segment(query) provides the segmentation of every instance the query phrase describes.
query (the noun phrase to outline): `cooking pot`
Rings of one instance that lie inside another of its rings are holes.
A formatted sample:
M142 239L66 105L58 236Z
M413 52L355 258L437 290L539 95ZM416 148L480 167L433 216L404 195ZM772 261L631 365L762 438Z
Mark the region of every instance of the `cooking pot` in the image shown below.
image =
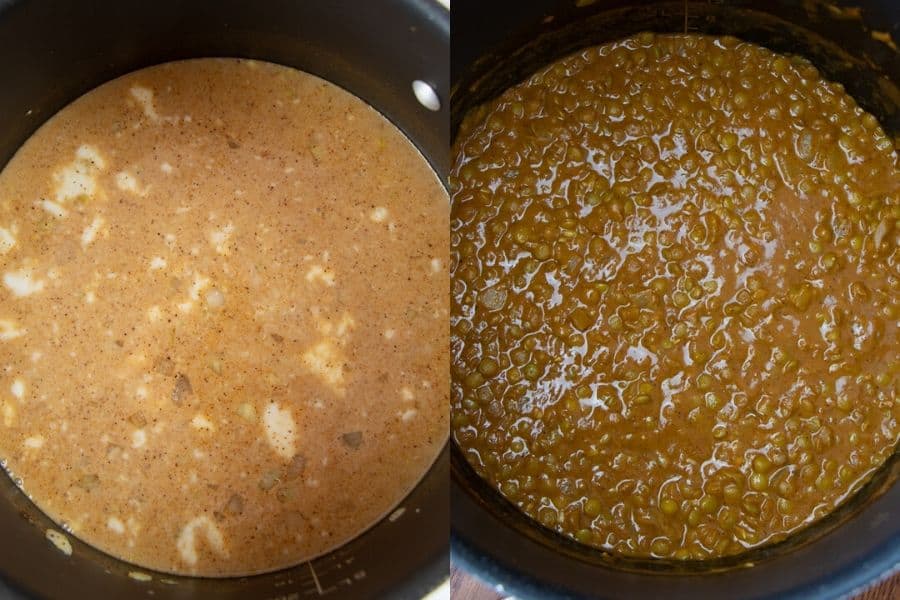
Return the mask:
M389 2L326 1L154 0L48 0L0 1L0 166L4 164L39 126L69 102L102 83L133 70L168 61L198 57L243 57L269 61L301 69L341 86L381 112L411 139L442 179L446 178L449 112L439 101L448 98L449 12L434 0L396 0ZM44 532L55 525L24 496L8 477L0 476L0 596L52 598L185 598L298 599L323 595L345 598L421 598L448 578L449 451L446 447L424 478L400 505L406 509L398 519L385 519L335 552L286 570L251 577L216 579L169 576L134 567L95 550L71 536L73 554L67 557L48 542ZM139 581L128 575L134 570L150 574L150 581Z
M475 473L454 443L451 461L451 554L453 562L504 592L520 598L665 598L669 600L707 598L747 599L752 598L839 598L900 569L900 485L892 485L900 475L900 455L897 450L871 480L830 515L782 542L738 555L709 561L675 561L628 558L585 546L542 527L527 517ZM804 55L830 80L840 82L862 107L876 116L890 136L900 135L900 55L893 43L900 40L900 4L896 0L860 1L847 6L817 0L760 2L750 0L694 2L577 1L483 2L456 0L453 9L453 39L451 63L451 131L454 135L463 116L472 108L491 99L545 65L584 47L604 43L643 31L727 34L782 52Z

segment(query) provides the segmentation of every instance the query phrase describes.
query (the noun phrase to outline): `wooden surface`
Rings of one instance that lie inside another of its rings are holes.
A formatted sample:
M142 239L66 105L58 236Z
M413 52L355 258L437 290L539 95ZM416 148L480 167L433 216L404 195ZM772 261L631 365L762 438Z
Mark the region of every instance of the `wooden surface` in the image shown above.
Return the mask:
M503 597L456 567L451 566L451 600L499 600ZM900 573L893 577L857 596L853 600L900 600Z

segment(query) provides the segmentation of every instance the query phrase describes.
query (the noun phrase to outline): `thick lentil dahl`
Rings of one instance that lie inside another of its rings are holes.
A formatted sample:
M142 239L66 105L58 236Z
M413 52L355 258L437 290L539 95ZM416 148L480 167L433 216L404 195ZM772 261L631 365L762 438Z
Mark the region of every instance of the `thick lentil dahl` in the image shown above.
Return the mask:
M124 560L165 571L220 576L271 570L311 558L348 541L396 506L431 464L446 439L448 427L448 203L443 188L422 157L397 129L357 98L313 76L267 63L205 59L168 64L134 73L93 90L53 117L26 143L0 175L0 458L31 498L68 532ZM65 534L52 530L47 538L71 553Z
M451 178L452 356L452 433L473 467L530 517L581 542L629 555L701 559L731 554L781 538L831 511L894 451L900 432L898 321L900 314L900 176L893 142L838 84L824 81L810 63L730 38L645 35L585 50L549 66L467 117L456 140Z

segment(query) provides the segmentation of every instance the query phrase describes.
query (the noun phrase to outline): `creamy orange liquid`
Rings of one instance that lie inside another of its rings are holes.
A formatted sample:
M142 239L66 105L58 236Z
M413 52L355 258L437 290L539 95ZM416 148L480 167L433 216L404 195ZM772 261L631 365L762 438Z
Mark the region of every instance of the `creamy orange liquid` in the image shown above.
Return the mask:
M271 570L314 557L347 542L396 506L432 463L446 439L448 424L448 205L445 192L423 158L395 127L357 98L313 76L270 64L224 59L205 59L168 64L136 72L93 90L57 114L28 141L0 175L0 456L31 498L70 533L126 561L169 572L222 576Z

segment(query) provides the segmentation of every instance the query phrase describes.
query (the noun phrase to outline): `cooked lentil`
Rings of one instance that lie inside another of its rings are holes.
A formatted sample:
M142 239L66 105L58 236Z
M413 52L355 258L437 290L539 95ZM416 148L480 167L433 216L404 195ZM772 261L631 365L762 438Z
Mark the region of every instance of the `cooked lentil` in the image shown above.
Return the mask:
M873 116L862 111L840 85L823 80L811 63L726 37L642 34L622 41L587 49L548 66L466 117L455 143L452 173L452 432L475 470L531 518L580 542L628 555L701 559L731 554L780 539L826 514L856 489L894 450L898 440L898 316L900 312L900 176L895 148Z

